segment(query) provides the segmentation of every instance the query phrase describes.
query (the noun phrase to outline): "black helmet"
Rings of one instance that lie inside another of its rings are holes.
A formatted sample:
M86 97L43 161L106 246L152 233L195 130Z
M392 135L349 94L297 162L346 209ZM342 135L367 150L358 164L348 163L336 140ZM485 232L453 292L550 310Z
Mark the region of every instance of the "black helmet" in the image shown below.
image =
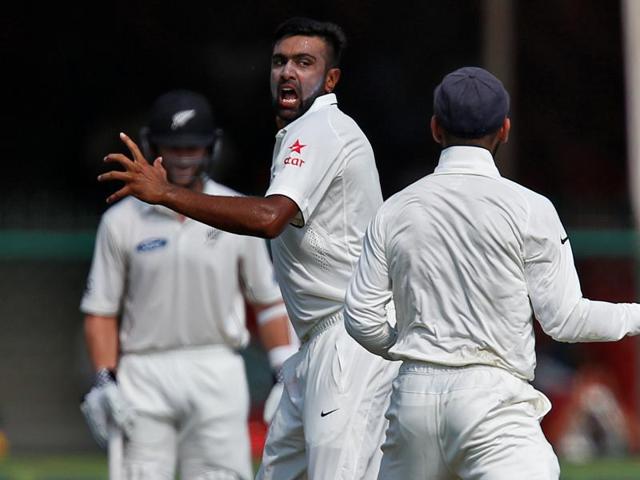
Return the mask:
M211 108L208 101L203 95L187 90L174 90L161 95L155 102L151 110L148 131L150 143L157 146L184 147L196 146L201 147L208 147L212 145L215 139L215 127Z

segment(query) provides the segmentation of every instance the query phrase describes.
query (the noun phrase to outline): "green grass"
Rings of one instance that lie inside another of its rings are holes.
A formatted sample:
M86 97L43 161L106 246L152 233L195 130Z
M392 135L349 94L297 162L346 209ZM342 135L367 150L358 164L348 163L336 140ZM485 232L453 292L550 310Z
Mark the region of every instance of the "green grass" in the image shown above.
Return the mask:
M582 465L576 465L561 463L561 480L636 480L640 479L640 458L634 459L608 459L600 460Z
M96 456L82 455L75 456L71 455L63 456L22 456L10 457L0 461L0 480L108 480L106 458L100 455Z
M108 480L106 459L101 456L69 456L13 456L0 461L0 480ZM640 458L636 459L615 459L601 460L582 465L562 464L561 480L640 480Z

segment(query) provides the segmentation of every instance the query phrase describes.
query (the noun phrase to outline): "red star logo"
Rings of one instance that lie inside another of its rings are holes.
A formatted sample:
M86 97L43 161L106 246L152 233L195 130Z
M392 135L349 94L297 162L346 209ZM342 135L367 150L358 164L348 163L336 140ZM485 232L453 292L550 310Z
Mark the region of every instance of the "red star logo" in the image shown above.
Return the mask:
M299 140L296 140L294 144L288 147L291 151L291 152L295 152L299 154L301 154L302 147L303 148L307 146L308 145L304 145L299 142Z

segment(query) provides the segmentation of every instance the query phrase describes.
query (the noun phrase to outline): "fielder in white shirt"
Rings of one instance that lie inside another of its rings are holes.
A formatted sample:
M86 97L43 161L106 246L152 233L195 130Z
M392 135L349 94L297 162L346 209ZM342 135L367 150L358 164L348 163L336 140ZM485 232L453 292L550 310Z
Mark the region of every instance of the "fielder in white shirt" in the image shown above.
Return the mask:
M80 306L85 315L86 342L96 373L96 383L81 407L98 443L106 444L108 422L114 421L125 433L123 462L118 479L173 480L178 467L182 479L246 480L253 477L248 429L249 395L244 362L238 352L246 346L250 338L245 322L245 301L256 311L260 335L274 370L279 370L287 357L297 350L297 341L289 341L289 324L264 240L225 232L185 217L165 207L127 198L110 208L101 219L89 280ZM213 150L215 130L209 103L201 94L180 90L166 93L154 103L146 136L149 148L163 155L170 182L209 195L240 195L206 177L203 172Z
M151 203L160 204L220 229L271 238L275 269L291 321L302 342L301 349L286 362L283 368L285 391L270 428L258 478L272 480L308 478L314 480L377 479L386 422L384 416L393 379L400 365L371 354L357 344L345 331L342 313L346 288L361 251L361 242L366 226L382 202L378 175L371 146L355 122L339 110L333 91L340 77L339 60L345 40L343 31L335 24L296 17L283 23L276 31L271 63L271 88L278 127L273 157L271 185L265 197L236 198L204 195L167 184L159 158L150 167L134 142L125 135L120 136L132 152L133 161L121 154L109 154L106 159L123 165L125 172L113 171L99 176L100 180L122 180L126 185L108 198L109 202L130 194Z
M380 479L557 479L560 473L556 457L538 423L551 407L548 399L529 384L534 377L535 359L533 322L535 317L547 334L562 342L609 341L640 333L640 305L597 302L583 298L572 255L571 244L550 200L500 176L493 159L498 146L507 141L510 127L508 95L500 81L485 70L468 66L446 75L434 93L433 137L443 148L436 170L386 201L368 227L359 264L347 292L345 322L348 331L361 345L382 357L404 361L394 385L388 416L390 422L384 446ZM383 305L393 297L397 311L397 327L388 324Z

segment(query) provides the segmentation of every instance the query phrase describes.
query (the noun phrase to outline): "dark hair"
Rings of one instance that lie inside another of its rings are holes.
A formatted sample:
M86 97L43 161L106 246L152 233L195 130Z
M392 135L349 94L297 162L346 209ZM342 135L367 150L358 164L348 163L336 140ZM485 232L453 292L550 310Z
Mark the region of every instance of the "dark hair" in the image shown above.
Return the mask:
M322 38L331 48L332 52L331 67L337 67L340 63L342 53L347 43L346 35L340 26L332 22L320 21L304 17L294 17L285 21L278 26L274 35L274 44L285 38L297 35L308 36L316 36Z

